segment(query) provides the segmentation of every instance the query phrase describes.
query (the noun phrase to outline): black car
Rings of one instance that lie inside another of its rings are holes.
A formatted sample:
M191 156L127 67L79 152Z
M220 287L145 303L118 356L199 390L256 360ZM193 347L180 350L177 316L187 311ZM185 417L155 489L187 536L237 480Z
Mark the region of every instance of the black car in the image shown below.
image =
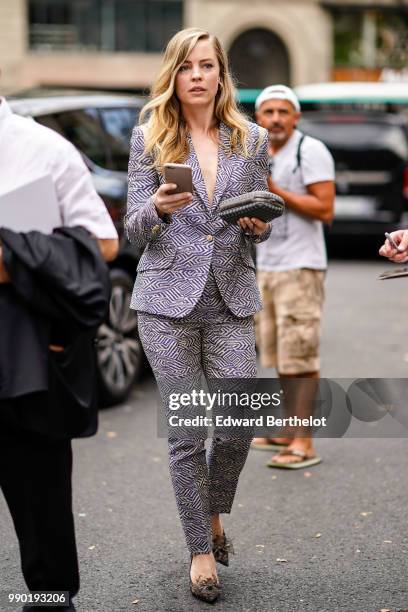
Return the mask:
M123 231L123 219L126 206L127 190L127 170L131 132L138 119L143 100L132 96L102 94L94 95L60 95L36 97L17 97L8 99L13 112L26 116L58 132L73 143L80 152L91 173L96 190L104 201L119 234L120 240L120 250L117 258L110 265L112 289L108 320L99 328L97 349L100 395L101 403L107 405L123 401L140 375L143 367L144 357L137 331L137 314L129 308L137 263L141 253L127 241Z
M385 231L397 228L408 210L408 133L406 120L402 115L379 112L363 112L357 111L328 111L304 112L299 126L302 131L323 141L331 152L335 161L336 181L335 218L329 233L345 235L370 235L382 237Z

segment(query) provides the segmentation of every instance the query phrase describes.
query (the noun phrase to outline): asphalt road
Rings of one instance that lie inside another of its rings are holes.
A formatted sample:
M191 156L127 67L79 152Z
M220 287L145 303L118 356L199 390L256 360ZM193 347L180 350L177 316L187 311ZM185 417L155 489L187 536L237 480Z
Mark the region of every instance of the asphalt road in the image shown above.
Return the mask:
M225 518L225 529L233 540L236 553L229 568L219 568L224 593L215 608L223 611L320 612L353 612L408 611L407 571L408 567L407 508L408 443L406 439L373 439L319 439L316 447L324 462L307 471L287 472L265 468L268 453L252 451L242 475L232 515ZM188 559L168 475L166 441L156 437L156 393L152 379L139 386L125 405L102 411L98 436L74 442L75 454L74 484L76 521L82 585L76 601L78 611L192 612L207 609L207 605L193 599L188 591ZM388 264L346 262L332 263L328 276L322 351L324 376L333 378L380 377L405 377L408 369L407 333L408 285L401 280L379 282L376 277ZM2 591L18 592L25 589L20 573L17 544L4 502L0 497L0 560ZM3 606L5 612L14 608Z

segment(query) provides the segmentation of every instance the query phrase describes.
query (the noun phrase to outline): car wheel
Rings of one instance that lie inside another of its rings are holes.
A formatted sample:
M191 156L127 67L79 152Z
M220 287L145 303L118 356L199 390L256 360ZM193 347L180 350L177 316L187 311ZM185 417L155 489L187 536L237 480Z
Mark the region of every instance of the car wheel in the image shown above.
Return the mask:
M97 358L99 390L99 400L102 405L113 405L125 401L134 383L139 377L141 373L144 359L142 347L138 334L137 325L137 312L129 308L133 287L133 278L124 271L119 269L112 269L110 274L112 286L108 320L99 329L97 335Z

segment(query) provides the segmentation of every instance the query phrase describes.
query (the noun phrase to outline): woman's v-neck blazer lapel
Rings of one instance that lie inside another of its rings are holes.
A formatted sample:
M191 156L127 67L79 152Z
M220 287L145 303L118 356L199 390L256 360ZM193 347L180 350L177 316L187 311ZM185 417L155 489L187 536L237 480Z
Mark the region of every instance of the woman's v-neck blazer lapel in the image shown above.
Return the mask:
M230 128L221 121L219 132L219 140L218 157L216 181L214 190L212 203L210 204L206 187L202 174L198 159L193 145L191 135L188 134L189 155L186 163L191 166L192 170L193 187L195 192L205 206L207 210L214 211L220 203L221 198L227 187L232 173L233 166L232 166L234 155L227 156L230 146Z
M188 165L192 168L192 172L193 194L195 193L200 199L202 204L207 208L210 206L207 193L205 183L202 174L198 159L193 146L191 134L188 132L187 141L188 141L189 153L186 163Z

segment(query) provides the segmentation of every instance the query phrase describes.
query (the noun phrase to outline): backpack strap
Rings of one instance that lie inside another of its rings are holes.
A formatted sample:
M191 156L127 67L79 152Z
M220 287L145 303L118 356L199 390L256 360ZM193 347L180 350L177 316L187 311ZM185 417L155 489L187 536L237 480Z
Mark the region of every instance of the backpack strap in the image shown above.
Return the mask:
M296 164L294 168L292 173L295 173L301 166L301 148L306 136L307 135L303 134L302 135L299 141L297 150L296 159Z

